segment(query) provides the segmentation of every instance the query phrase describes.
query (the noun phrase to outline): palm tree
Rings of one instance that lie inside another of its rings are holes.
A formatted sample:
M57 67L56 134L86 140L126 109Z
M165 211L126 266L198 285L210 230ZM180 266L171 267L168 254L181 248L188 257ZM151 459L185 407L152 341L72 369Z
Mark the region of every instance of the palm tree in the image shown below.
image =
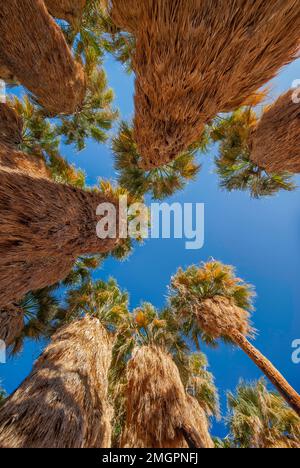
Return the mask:
M7 395L4 389L0 386L0 408L3 405L7 397Z
M242 381L239 385L235 394L228 393L228 404L230 413L227 419L231 433L231 438L237 447L246 448L300 448L300 418L288 407L283 399L276 393L268 391L266 383L263 379L252 384L247 384Z
M123 243L119 239L118 196L106 188L92 191L85 191L65 185L55 183L50 180L32 177L16 171L2 170L0 174L0 195L2 201L0 207L0 285L0 308L22 299L27 292L44 288L64 279L72 268L77 257L83 255L107 253L123 247ZM107 238L103 239L98 238L96 230L99 221L105 224L107 219L106 215L97 216L97 210L100 204L107 210L108 206L115 210L116 220L112 219L108 226L111 230ZM123 240L130 251L131 238Z
M289 93L278 100L271 108L266 108L260 120L251 106L239 109L226 118L217 118L212 127L211 134L212 140L220 143L220 153L216 161L217 171L221 180L221 186L229 191L236 190L249 190L252 196L256 198L275 194L278 190L294 190L296 186L292 181L293 164L297 164L297 146L299 150L298 134L295 130L297 126L297 105L293 104L291 93ZM269 164L264 163L264 158L269 158ZM281 103L288 98L285 106Z
M35 365L31 374L7 401L0 412L0 447L31 448L109 448L111 444L111 421L113 412L108 400L108 373L111 362L113 345L115 338L116 324L127 311L127 295L120 290L114 280L110 280L107 284L101 281L94 284L89 283L69 293L66 308L61 314L60 318L66 325L59 329Z
M112 0L112 19L117 26L135 36L136 44L133 60L133 68L136 74L135 119L135 136L139 152L142 156L145 170L165 165L175 158L198 139L205 125L219 113L232 111L242 105L247 98L271 79L280 69L296 57L299 47L300 7L298 0L281 1L276 0L271 7L261 0L256 0L245 5L233 0L223 0L214 5L208 0L200 2L196 0L187 1L158 0L153 7L153 0Z
M7 348L13 344L16 338L22 333L24 326L24 312L21 306L17 304L12 304L5 308L0 310L0 340L4 342Z
M179 317L183 322L186 331L197 341L199 337L211 344L220 338L240 347L264 373L281 394L288 404L300 415L300 397L273 365L248 341L247 337L254 337L254 332L250 322L250 313L253 309L252 300L254 294L252 287L236 276L234 268L213 260L203 264L199 267L191 266L185 271L180 269L172 279L170 301Z
M131 193L143 196L147 193L151 194L153 199L157 200L161 200L174 194L175 192L184 188L188 181L195 180L201 167L196 162L196 155L199 149L205 151L207 141L204 137L202 141L196 144L187 151L177 157L174 161L159 168L152 169L145 171L138 166L141 160L134 138L133 128L127 122L121 122L118 135L112 141L112 150L115 156L115 167L119 175L118 180L119 184L124 187Z
M39 103L46 108L49 113L55 115L63 113L67 114L72 113L82 104L85 93L85 78L82 66L75 61L60 29L47 11L43 0L24 0L20 2L16 0L12 0L2 5L0 21L1 36L0 40L1 60L11 73L17 77L21 84L35 95Z
M129 448L167 448L194 447L209 448L212 444L208 431L208 426L205 414L201 409L196 400L187 394L183 385L177 365L183 362L186 346L180 337L178 331L170 321L168 311L160 315L151 304L143 304L140 308L134 311L133 315L124 326L124 331L120 330L120 334L115 351L114 367L120 368L119 374L115 372L115 377L120 387L119 376L122 375L121 388L123 395L123 411L118 411L122 416L122 420L119 426L123 426L121 441L121 446Z

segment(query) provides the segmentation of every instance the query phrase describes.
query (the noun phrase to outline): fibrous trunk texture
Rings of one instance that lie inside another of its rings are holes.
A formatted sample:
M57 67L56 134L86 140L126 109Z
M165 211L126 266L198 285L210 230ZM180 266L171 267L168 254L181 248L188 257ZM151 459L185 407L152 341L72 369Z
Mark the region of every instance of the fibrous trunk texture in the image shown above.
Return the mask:
M288 404L294 409L296 413L300 416L300 396L294 389L279 372L268 359L265 358L241 333L235 330L231 330L229 334L231 338L251 359L262 371L271 382L276 388Z
M191 406L190 398L186 393L177 368L170 355L156 347L145 346L134 351L133 356L128 365L127 375L126 416L126 422L122 438L122 446L128 448L186 448L190 446L206 448L211 439L208 433L206 416L202 414L201 408L196 415L195 406Z
M29 291L41 288L54 283L62 279L62 274L67 275L75 258L87 254L106 253L114 249L119 244L118 233L118 209L116 209L116 238L99 239L96 230L97 224L101 219L96 213L97 207L103 203L109 203L115 206L115 201L111 200L96 192L88 192L42 178L32 177L17 171L1 169L0 175L0 308L19 300ZM45 269L41 275L44 263Z
M1 3L0 16L0 61L17 77L19 81L35 95L41 105L45 107L52 115L73 113L82 104L85 93L85 78L82 66L75 61L60 29L48 12L42 0L9 0Z
M244 103L246 99L272 78L280 68L294 59L299 48L300 8L300 0L274 0L270 3L263 0L218 0L214 2L210 0L112 0L112 16L116 24L134 34L136 39L136 51L133 60L133 67L136 73L135 120L135 136L145 169L161 166L173 159L201 136L204 125L219 113L232 111Z
M36 363L30 375L7 401L0 411L0 448L109 448L111 444L111 429L112 409L108 402L107 394L108 382L107 374L111 363L112 347L112 340L97 318L85 318L63 328L55 334L51 342Z
M13 147L18 147L22 141L23 123L22 118L20 118L14 109L5 103L0 103L0 144L2 144Z
M21 152L0 143L0 170L5 168L24 173L25 175L29 175L33 177L50 178L50 175L44 160L39 156Z
M24 327L24 313L23 309L19 306L14 304L12 304L4 309L0 309L0 340L4 341L8 348L21 333Z
M12 72L0 61L0 80L2 80L6 83L16 83L16 78ZM1 56L0 58L1 60Z
M250 142L251 154L251 160L260 167L271 173L282 172L300 173L300 106L299 102L295 101L294 91L289 91L278 99L263 115L257 127L254 131Z
M81 18L85 7L88 0L45 0L45 4L49 12L53 17L65 20L72 24L76 24Z

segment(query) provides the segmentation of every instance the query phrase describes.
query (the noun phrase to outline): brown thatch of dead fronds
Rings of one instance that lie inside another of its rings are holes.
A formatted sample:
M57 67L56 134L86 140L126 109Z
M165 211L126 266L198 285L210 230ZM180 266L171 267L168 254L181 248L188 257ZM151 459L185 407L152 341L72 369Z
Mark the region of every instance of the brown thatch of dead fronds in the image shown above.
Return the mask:
M233 110L243 104L245 100L273 77L280 68L294 59L299 49L300 9L300 0L274 0L270 3L263 0L219 0L215 2L208 0L112 0L112 16L115 22L135 35L136 41L136 51L133 60L133 67L136 73L135 120L135 136L145 169L160 166L167 163L191 144L198 140L203 130L203 126L218 113Z
M79 21L82 16L85 7L87 3L87 0L44 0L47 8L49 12L53 17L65 20L71 24L75 24Z
M17 81L15 76L13 74L4 64L0 62L0 80L2 80L6 83L14 83Z
M30 375L7 401L0 411L0 447L5 448L110 448L112 409L108 402L107 395L107 374L111 362L112 344L111 338L97 319L88 317L64 327L54 335L50 345L46 349L36 363Z
M194 412L195 407L191 408L191 402L184 389L178 369L169 354L157 347L144 346L134 351L133 356L128 364L127 375L126 408L126 421L122 439L122 446L128 448L188 448L187 437L194 437L198 440L207 429L207 420L200 410L196 416ZM206 434L204 438L197 443L202 447L206 447L207 439L210 435Z
M300 103L297 103L293 97L294 91L290 91L283 95L268 109L264 113L252 135L250 144L251 150L251 160L260 167L271 173L285 172L300 173Z
M97 207L103 203L111 203L115 205L115 201L100 193L83 191L66 185L58 184L50 180L30 176L17 171L2 169L0 175L0 308L23 297L24 292L41 288L40 282L45 286L57 281L63 272L68 274L69 263L78 256L86 254L107 253L119 245L118 210L116 208L116 238L101 239L97 237L96 228L101 217L96 215ZM51 256L54 265L46 267L41 275L42 263ZM27 267L29 272L24 277ZM21 290L23 295L18 296Z
M214 338L217 339L226 335L230 331L232 327L244 336L252 336L254 332L250 324L250 315L248 311L237 306L232 299L222 296L217 296L198 302L200 303L195 303L194 308L195 317L201 329Z
M72 113L82 104L85 94L85 78L82 66L75 61L68 46L61 30L50 15L45 6L43 0L12 0L1 3L0 16L0 60L18 79L26 88L35 95L40 104L44 106L51 114Z
M188 413L190 420L191 425L195 428L203 444L204 448L214 448L214 443L210 435L209 430L209 426L207 418L205 411L201 407L198 402L193 396L187 395L188 407Z
M4 309L0 309L0 340L4 341L7 347L8 347L14 342L15 338L20 335L24 327L24 313L22 308L16 304L12 304Z
M44 160L41 156L21 152L0 143L0 168L8 168L15 171L19 171L24 173L33 177L50 178L50 174Z
M23 122L14 109L7 104L0 102L0 143L8 146L17 147L19 146L22 140Z

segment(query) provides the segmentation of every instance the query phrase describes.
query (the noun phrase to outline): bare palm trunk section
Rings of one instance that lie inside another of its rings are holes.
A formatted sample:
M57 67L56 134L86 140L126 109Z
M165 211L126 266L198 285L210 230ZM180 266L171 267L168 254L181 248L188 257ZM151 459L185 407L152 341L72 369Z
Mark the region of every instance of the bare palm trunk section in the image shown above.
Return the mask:
M53 337L51 342L36 363L30 375L7 401L0 411L0 448L109 448L111 444L111 422L113 411L108 401L108 371L111 363L112 349L112 340L97 318L86 317L62 328Z
M23 123L22 118L20 118L14 109L5 103L0 103L0 143L8 146L17 148L22 141Z
M243 335L243 334L238 331L234 330L230 330L229 335L231 338L250 358L262 371L276 388L288 404L294 409L296 413L300 416L300 396L291 386L268 359L263 356Z
M157 347L145 346L134 351L133 356L128 365L127 375L126 418L125 426L122 438L122 447L129 448L211 448L213 444L208 431L207 419L199 406L199 411L195 411L195 407L186 393L181 380L178 369L169 354Z
M251 160L260 167L271 173L282 172L300 173L300 104L299 100L300 94L295 91L290 90L279 98L263 115L252 135L250 143L251 153Z
M75 258L81 255L89 254L106 253L113 250L119 243L119 238L98 239L96 231L96 227L101 218L95 214L99 204L108 203L115 205L115 201L109 199L102 194L95 192L88 192L69 186L56 183L50 180L29 176L20 172L2 169L0 175L0 308L14 301L20 300L26 292L44 287L55 283L70 271ZM118 237L118 208L116 208L116 232ZM45 268L42 274L43 264Z
M0 309L0 340L4 341L8 348L21 333L24 327L24 311L20 306L12 304L4 309Z
M9 0L1 3L0 16L0 63L6 66L11 73L16 76L22 85L35 95L40 104L46 108L52 115L74 113L77 108L81 106L85 93L85 78L83 68L74 59L61 30L47 11L43 0Z
M229 112L241 106L248 97L273 78L282 67L295 59L300 45L299 37L300 21L300 0L274 0L270 3L263 0L219 0L215 2L208 0L112 0L112 17L117 25L133 34L136 40L136 50L133 59L133 67L136 74L135 118L135 137L139 151L143 158L142 167L147 170L168 163L191 144L199 140L205 124L221 112Z
M73 25L77 23L81 18L85 7L87 3L87 0L44 0L47 8L49 12L53 17L66 20Z

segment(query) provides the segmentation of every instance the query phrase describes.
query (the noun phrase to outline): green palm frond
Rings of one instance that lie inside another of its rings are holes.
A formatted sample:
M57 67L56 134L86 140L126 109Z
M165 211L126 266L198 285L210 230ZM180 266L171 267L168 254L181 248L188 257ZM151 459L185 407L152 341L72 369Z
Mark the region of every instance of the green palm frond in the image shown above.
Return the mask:
M240 190L245 191L249 191L253 198L257 198L274 195L280 190L291 191L296 188L291 174L285 172L276 174L266 172L264 169L260 168L251 161L251 150L249 144L251 133L255 128L258 122L258 118L252 107L247 107L237 110L225 118L217 118L213 124L211 130L211 137L214 142L219 144L219 156L215 159L216 167L216 171L220 178L220 187L229 191Z
M153 199L160 200L171 196L176 192L183 189L189 181L195 180L200 170L201 166L196 163L196 159L197 153L202 145L204 150L204 143L205 137L187 151L179 156L176 160L162 167L148 171L144 171L139 167L140 157L134 138L134 132L132 126L125 122L121 122L118 134L112 141L112 150L115 156L115 167L118 173L118 181L120 185L124 187L131 193L143 196L149 192Z

